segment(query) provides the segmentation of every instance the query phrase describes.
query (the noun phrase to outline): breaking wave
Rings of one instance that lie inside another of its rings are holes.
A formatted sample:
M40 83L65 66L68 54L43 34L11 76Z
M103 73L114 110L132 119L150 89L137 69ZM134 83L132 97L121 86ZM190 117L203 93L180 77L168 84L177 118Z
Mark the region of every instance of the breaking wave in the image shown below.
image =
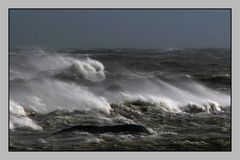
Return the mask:
M85 151L115 150L116 151L137 150L147 151L151 150L168 151L231 151L231 88L230 51L205 49L190 49L161 51L157 50L128 49L110 50L106 49L80 50L75 51L67 50L54 51L38 49L20 49L10 53L9 106L9 122L10 134L9 151L68 151L72 150ZM152 135L141 135L117 133L101 133L79 132L55 136L54 134L60 130L77 126L114 126L126 124L140 125L147 129Z
M56 53L50 53L42 51L38 54L30 54L24 55L24 53L16 55L15 57L11 58L11 70L10 68L11 79L18 78L34 78L37 76L42 78L44 76L55 76L73 78L84 79L95 82L99 82L104 80L105 76L104 65L100 62L87 57L82 58L78 59L68 56L64 55L60 55ZM22 62L17 62L18 60L22 60Z
M83 78L90 81L95 82L100 82L104 80L105 79L104 66L101 62L88 58L85 60L75 60L71 59L72 63L72 65L71 65L65 69L58 71L58 73L54 76L56 77L66 79L66 78L71 79L77 79L79 80Z
M20 127L26 127L36 130L42 130L42 127L41 127L37 124L30 118L28 117L26 112L25 112L24 108L12 100L10 100L10 107L9 105L10 113L10 120L9 125L10 129L14 130L12 129Z
M205 112L207 113L220 112L224 111L224 109L223 105L219 104L218 102L206 99L207 100L203 101L200 103L189 101L185 101L187 102L182 101L182 102L167 98L168 97L162 97L146 95L145 96L141 95L132 95L124 93L122 93L123 96L125 100L124 99L124 103L131 104L138 106L154 106L159 107L159 108L164 110L164 111L180 113L184 112L189 113L196 113ZM229 106L224 106L227 107Z
M121 72L109 71L110 67L105 67L103 63L95 59L83 56L75 57L66 53L51 53L42 50L38 50L31 54L15 54L11 55L10 80L10 129L21 126L24 127L29 127L33 129L42 129L34 121L27 116L25 110L29 109L39 113L48 113L59 110L72 111L76 110L95 113L100 112L109 115L112 109L111 104L129 104L137 106L143 105L148 107L155 106L164 111L178 113L195 113L204 112L208 113L219 112L223 112L225 107L230 106L230 96L226 94L209 88L191 79L187 81L178 81L178 73L174 79L179 82L175 84L170 81L163 80L154 74L159 72L135 72L124 68ZM108 77L104 74L108 72ZM87 81L92 83L83 83Z
M22 87L18 87L18 92L11 93L11 98L19 102L25 106L35 111L43 113L50 112L56 110L81 110L86 111L93 110L97 110L101 111L105 113L109 113L111 108L109 104L105 98L100 96L96 96L85 88L74 84L53 80L45 79L47 80L33 81L28 81L24 83Z

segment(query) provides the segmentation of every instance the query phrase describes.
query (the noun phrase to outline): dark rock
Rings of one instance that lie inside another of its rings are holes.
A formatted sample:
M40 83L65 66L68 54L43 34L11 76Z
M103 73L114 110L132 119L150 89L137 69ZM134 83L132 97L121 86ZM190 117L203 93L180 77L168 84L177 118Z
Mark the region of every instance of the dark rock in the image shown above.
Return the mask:
M146 128L140 125L129 124L125 124L123 125L105 126L92 126L88 125L84 126L75 126L61 130L53 134L59 134L70 133L76 131L83 132L96 133L94 134L109 133L107 132L114 133L133 134L139 134L144 133L142 134L147 134L149 135L150 133Z

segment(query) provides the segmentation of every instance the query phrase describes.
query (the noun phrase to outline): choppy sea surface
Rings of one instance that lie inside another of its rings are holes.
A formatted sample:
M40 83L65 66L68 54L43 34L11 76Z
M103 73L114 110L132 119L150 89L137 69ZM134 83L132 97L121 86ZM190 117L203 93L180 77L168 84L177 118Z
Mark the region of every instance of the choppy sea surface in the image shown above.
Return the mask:
M174 49L168 50L146 49L77 49L55 50L35 49L15 49L10 51L9 86L10 90L9 105L9 151L16 151L231 151L231 52L227 49ZM55 135L54 133L60 130L77 125L86 126L112 126L124 124L134 124L144 126L151 134L133 134L105 132L107 133L72 132L65 134Z

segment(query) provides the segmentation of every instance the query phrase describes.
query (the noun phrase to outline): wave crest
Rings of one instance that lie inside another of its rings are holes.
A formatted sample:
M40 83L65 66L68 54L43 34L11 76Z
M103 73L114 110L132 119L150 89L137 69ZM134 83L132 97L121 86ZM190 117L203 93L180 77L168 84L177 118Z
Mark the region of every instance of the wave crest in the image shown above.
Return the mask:
M179 113L183 112L187 113L191 113L191 114L203 112L210 113L220 112L224 111L224 107L222 105L215 101L209 100L205 100L207 101L197 104L199 103L189 102L181 102L171 99L165 97L161 97L150 95L132 95L124 93L120 93L122 94L124 103L128 105L128 104L138 106L145 106L152 107L154 106L164 110L165 111Z
M74 62L75 63L71 65L68 70L72 74L78 77L81 76L88 80L95 82L99 82L104 80L105 79L104 66L101 62L88 58L86 59L88 60L81 60L83 61L78 60Z
M26 127L36 130L42 130L42 127L35 123L32 119L28 117L23 107L18 104L12 100L10 100L10 125L9 123L10 129L14 130L12 129L19 127Z

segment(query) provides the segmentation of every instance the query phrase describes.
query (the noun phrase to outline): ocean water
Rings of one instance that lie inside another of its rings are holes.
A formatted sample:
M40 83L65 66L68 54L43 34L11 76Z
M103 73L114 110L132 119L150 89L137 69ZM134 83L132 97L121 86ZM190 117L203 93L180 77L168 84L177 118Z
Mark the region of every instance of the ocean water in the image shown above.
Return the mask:
M9 72L10 76L9 81L10 94L9 101L9 151L15 151L231 151L231 52L227 49L174 49L168 50L146 49L77 49L55 50L35 49L16 49L9 52L10 64ZM77 131L56 135L54 133L63 129L78 125L83 126L113 126L125 124L134 124L144 126L151 134L114 133L110 132L102 133L93 133L82 131Z

